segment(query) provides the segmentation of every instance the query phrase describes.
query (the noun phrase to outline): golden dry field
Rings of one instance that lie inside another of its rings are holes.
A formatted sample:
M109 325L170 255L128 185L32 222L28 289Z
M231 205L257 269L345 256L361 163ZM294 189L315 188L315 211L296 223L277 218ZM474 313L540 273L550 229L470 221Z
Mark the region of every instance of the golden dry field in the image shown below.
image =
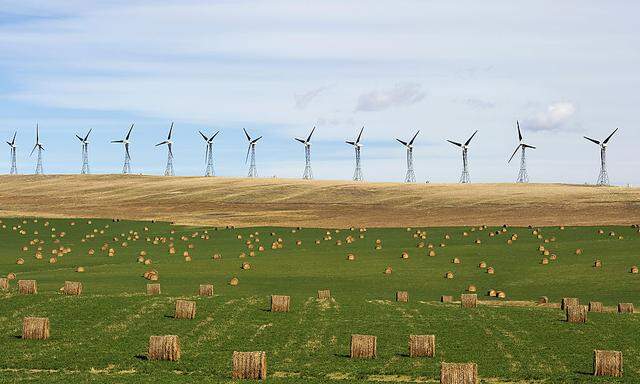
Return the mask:
M89 175L11 176L0 176L0 216L87 217L144 220L154 219L194 225L341 227L357 226L376 227L493 225L507 224L516 226L575 225L625 225L640 221L640 188L553 184L443 184L359 183L344 181L307 181L288 179L265 179L143 176L135 175Z

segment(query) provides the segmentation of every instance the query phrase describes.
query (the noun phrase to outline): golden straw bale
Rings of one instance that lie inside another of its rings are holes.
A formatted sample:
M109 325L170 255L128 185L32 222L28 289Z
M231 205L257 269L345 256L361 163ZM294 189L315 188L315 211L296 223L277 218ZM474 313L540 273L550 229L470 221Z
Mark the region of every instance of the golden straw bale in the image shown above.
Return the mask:
M161 294L161 287L159 283L148 283L147 286L147 295L157 295Z
M9 279L5 278L0 278L0 290L3 291L8 291L9 289Z
M461 306L464 308L473 308L477 307L477 294L461 294Z
M454 276L453 272L449 271L447 273L446 271L445 278L448 279L453 279L454 277Z
M452 303L453 301L453 296L447 295L442 295L441 298L441 302L444 303Z
M637 265L636 267L635 265L631 267L630 272L630 273L634 274L638 274L639 273L639 269Z
M397 291L396 294L396 301L399 302L408 302L409 298L408 292L406 291Z
M377 337L375 336L369 335L351 334L350 353L350 358L375 358L377 355Z
M317 293L317 298L322 300L323 299L330 299L331 297L330 290L326 289L327 290L318 290Z
M409 353L410 357L434 357L435 351L435 335L409 335Z
M478 384L478 378L477 363L451 363L441 362L441 371L440 384Z
M467 287L467 292L474 293L478 290L477 289L476 286L472 284Z
M387 266L384 272L384 274L391 274L392 272L393 271L391 266Z
M175 335L166 335L162 336L150 336L149 342L148 357L149 360L159 360L176 361L180 359L181 352L179 340L179 337Z
M588 305L588 311L591 312L597 312L595 313L603 312L603 306L602 302L590 301Z
M492 267L488 267L486 270L488 274L495 274L495 269Z
M538 300L538 304L547 304L549 301L548 297L546 296L541 296Z
M82 292L83 287L81 282L67 281L65 281L63 289L63 293L66 295L80 295Z
M233 351L232 363L233 367L232 374L233 379L256 379L265 380L267 375L266 356L266 352L262 351L252 352L243 352Z
M49 338L50 334L50 324L48 318L30 317L23 317L23 324L22 339L32 339L45 340Z
M566 315L566 321L569 323L585 323L587 320L587 310L586 306L580 305L569 305L565 307Z
M621 313L634 313L634 307L633 303L619 303L618 306L618 312Z
M290 306L290 296L282 295L271 295L271 312L289 312Z
M229 285L233 286L237 286L239 283L239 279L236 277L234 277L230 279L229 284Z
M36 280L19 280L18 283L18 290L20 294L37 294L37 284Z
M492 289L488 291L487 295L491 297L497 297L497 291L494 289Z
M600 260L595 260L594 262L594 266L595 268L599 268L602 267L602 261Z
M212 284L203 284L199 285L199 289L198 292L199 296L213 296L214 289Z
M175 303L175 311L174 318L179 319L194 319L196 314L196 301L182 300L178 299Z
M567 306L572 305L579 305L579 300L578 298L568 297L564 297L561 301L561 309L563 309L564 310Z
M452 261L452 263L456 264L460 264L461 262L459 258L457 257L455 257Z
M594 362L593 364L595 376L602 376L623 377L623 360L621 351L601 350L594 350Z
M479 264L479 268L483 269L487 268L487 266L486 262L482 261Z

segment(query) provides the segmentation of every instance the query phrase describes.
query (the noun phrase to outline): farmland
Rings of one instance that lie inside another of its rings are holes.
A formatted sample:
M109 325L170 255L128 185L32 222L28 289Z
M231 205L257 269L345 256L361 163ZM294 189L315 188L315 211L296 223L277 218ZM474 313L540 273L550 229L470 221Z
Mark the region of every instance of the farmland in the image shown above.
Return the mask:
M547 227L432 227L359 229L258 227L234 228L171 225L163 222L85 219L3 218L0 233L0 276L16 273L9 290L0 297L0 332L4 341L0 356L0 381L82 382L92 380L124 382L230 382L232 351L267 351L268 382L307 382L438 381L440 362L477 362L480 379L492 382L639 382L640 374L639 315L616 313L614 307L621 302L638 303L639 274L630 273L631 266L640 264L640 233L633 226ZM147 361L149 335L178 334L183 354L178 362ZM620 350L624 356L623 378L593 378L593 349ZM589 314L586 324L569 324L556 304L564 297L578 297L581 303L603 302L606 312ZM377 335L378 350L376 359L349 359L350 334ZM28 316L49 317L52 336L47 340L21 340L22 318ZM409 334L435 334L436 348L434 358L410 358L407 345ZM477 308L461 308L459 303L439 303L441 295L452 295L456 301L471 283L476 286L480 302ZM174 301L183 298L195 301L198 309L194 320L173 319ZM290 313L274 313L269 310L271 294L291 295ZM146 296L145 271L156 270L162 294ZM38 295L18 295L15 281L22 279L37 280ZM59 289L67 281L81 281L84 290L80 296L62 295ZM214 284L214 296L197 297L199 284ZM317 290L330 289L331 300L316 300ZM408 303L395 302L396 291L408 291ZM506 299L487 297L488 290L504 291ZM479 267L481 260L495 270L494 275ZM37 259L35 239L40 239L42 259ZM540 296L548 296L550 304L537 305ZM150 263L138 262L142 250ZM240 282L236 287L228 284L233 276ZM62 256L51 251L69 247ZM250 263L251 269L242 270L242 262ZM542 258L558 257L542 265ZM374 249L378 239L382 249ZM594 268L595 259L603 264Z

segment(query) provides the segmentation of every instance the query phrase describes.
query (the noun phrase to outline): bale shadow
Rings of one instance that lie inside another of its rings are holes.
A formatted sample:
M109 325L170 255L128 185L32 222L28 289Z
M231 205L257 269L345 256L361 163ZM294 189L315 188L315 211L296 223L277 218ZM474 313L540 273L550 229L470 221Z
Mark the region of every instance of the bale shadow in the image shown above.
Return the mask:
M146 355L141 354L134 356L136 359L140 360L145 361L149 360L148 356Z
M175 319L175 315L169 314L165 314L164 317L167 318Z
M337 357L346 358L350 358L350 354L339 353L335 353L334 356Z

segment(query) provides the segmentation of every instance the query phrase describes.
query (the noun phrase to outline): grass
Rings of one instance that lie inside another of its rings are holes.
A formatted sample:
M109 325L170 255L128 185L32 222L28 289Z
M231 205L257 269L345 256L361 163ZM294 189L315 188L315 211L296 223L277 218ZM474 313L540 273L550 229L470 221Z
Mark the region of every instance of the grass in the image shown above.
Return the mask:
M578 297L585 304L592 299L613 307L619 302L637 302L638 275L629 274L630 266L640 264L640 234L632 227L602 227L606 234L597 234L598 227L541 228L541 235L557 240L546 244L526 228L509 228L507 233L489 237L494 228L471 232L469 228L424 228L438 255L427 257L427 248L416 248L417 240L405 229L369 229L360 240L358 230L331 231L332 241L313 242L324 237L326 229L303 229L293 234L290 228L207 229L210 240L190 236L195 232L202 236L204 228L172 226L162 223L99 220L27 219L4 218L0 230L0 276L14 271L20 279L37 279L39 294L34 296L17 295L13 280L11 292L0 295L0 336L4 340L0 355L0 381L84 382L94 380L122 382L230 382L232 351L266 350L269 382L297 383L301 382L433 381L439 378L439 361L478 362L480 378L491 382L632 383L640 381L640 316L590 312L587 324L567 324L560 309L530 305L521 307L480 305L477 309L462 309L457 304L438 304L440 295L459 296L469 284L477 285L480 299L498 301L484 296L489 289L505 290L509 301L534 301L543 294L555 302L566 296ZM592 350L597 348L623 351L626 376L619 379L592 377ZM183 353L179 363L146 361L149 335L179 334ZM378 336L378 358L373 360L349 360L349 339L352 332ZM27 341L19 338L23 316L45 316L51 319L51 340ZM409 334L436 334L436 358L408 358ZM197 302L196 320L172 319L175 298L189 298ZM152 268L159 272L163 295L145 296L146 280L140 275ZM270 294L289 294L292 300L290 313L272 313L268 311ZM249 253L244 242L255 230L266 250L240 260L240 252ZM76 297L64 296L58 291L66 279L83 282L83 295ZM177 254L169 256L167 244L154 245L145 239L173 235ZM543 244L559 257L548 265L540 265L539 244ZM48 264L51 248L68 245L73 251L58 258L57 264ZM37 237L45 240L43 260L36 260L29 240ZM214 297L196 297L198 285L214 283ZM315 298L318 289L330 289L334 300L318 302ZM140 250L145 250L154 263L149 266L135 262ZM409 303L395 303L394 297L397 290L409 291ZM120 245L130 230L139 232L140 240L129 239L126 249ZM493 276L477 267L482 260L497 270ZM99 248L106 242L117 251L113 258ZM284 241L283 249L271 250L271 243L280 236ZM189 245L193 262L184 262L182 253ZM513 232L520 236L511 246L505 242ZM226 283L235 275L241 282L234 288ZM67 233L56 245L50 234ZM95 229L99 231L83 244L80 239ZM382 239L383 249L374 251L374 240ZM603 268L592 268L595 258L603 260ZM251 263L251 270L241 270L243 260ZM351 245L344 242L348 234L357 238ZM356 261L346 261L348 252L357 255ZM391 275L382 274L388 264L394 269ZM85 266L86 273L74 273L76 266ZM454 279L443 278L448 270L455 273ZM14 263L19 256L25 259L24 266ZM211 260L214 253L222 254L222 260ZM404 260L399 256L406 250L411 258ZM453 257L461 258L462 264L451 264ZM584 249L583 255L575 255L576 247ZM87 254L90 247L97 251L92 257ZM335 239L342 239L343 246L335 245Z

